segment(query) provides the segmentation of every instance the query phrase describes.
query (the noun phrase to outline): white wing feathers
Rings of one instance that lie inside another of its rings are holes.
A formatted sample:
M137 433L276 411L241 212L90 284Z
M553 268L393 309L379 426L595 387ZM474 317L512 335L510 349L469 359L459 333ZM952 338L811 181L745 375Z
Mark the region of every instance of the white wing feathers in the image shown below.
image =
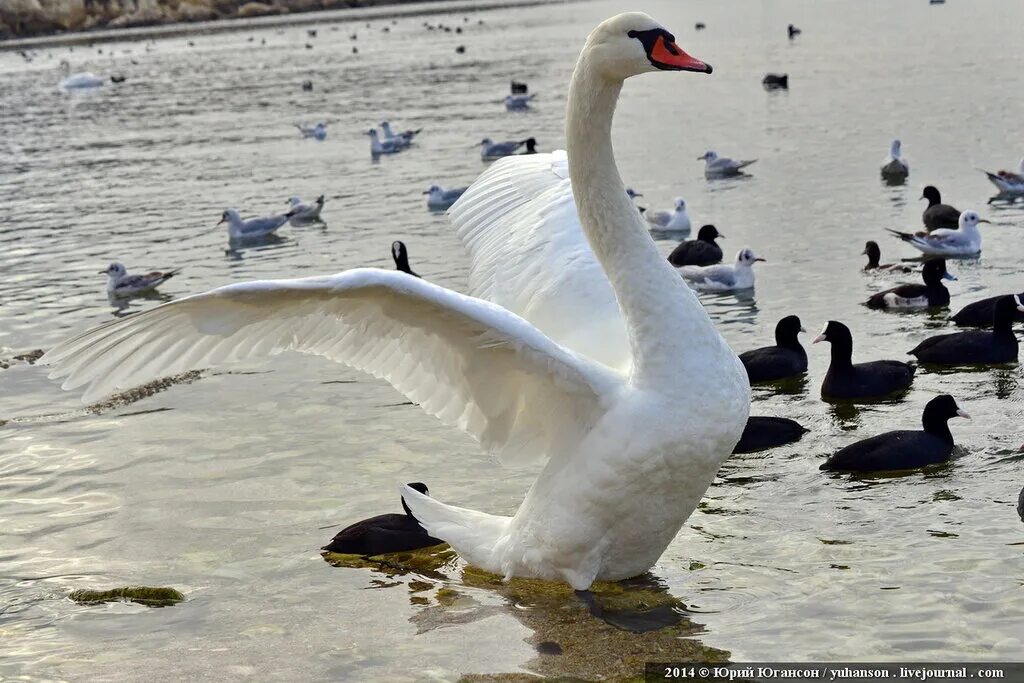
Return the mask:
M552 342L527 322L493 304L457 293L396 271L360 268L332 276L250 282L222 287L95 328L55 347L41 361L54 367L51 377L66 377L64 389L89 385L84 401L160 377L224 362L269 356L287 350L320 355L382 377L427 412L477 438L485 448L510 465L556 455L563 439L577 437L574 431L591 423L600 414L601 400L621 379L601 366Z
M526 319L557 343L623 372L628 369L631 358L625 326L613 291L582 230L572 194L565 151L548 154L523 155L499 160L478 179L449 211L452 224L471 256L470 290L473 295L495 303Z

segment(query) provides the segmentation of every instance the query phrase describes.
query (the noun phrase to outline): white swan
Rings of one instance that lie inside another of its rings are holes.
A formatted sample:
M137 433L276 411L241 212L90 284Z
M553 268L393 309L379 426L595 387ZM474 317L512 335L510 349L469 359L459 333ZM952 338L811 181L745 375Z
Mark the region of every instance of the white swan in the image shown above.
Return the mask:
M69 90L88 89L100 87L104 85L105 81L104 79L89 72L83 72L71 74L71 65L65 60L60 63L60 70L62 77L58 87L63 90Z
M660 254L626 193L615 165L610 136L612 116L624 78L658 70L710 71L710 67L682 52L668 32L645 14L628 12L603 22L589 36L570 83L566 133L576 201L590 255L604 270L596 272L618 299L629 348L628 372L606 366L549 336L537 325L492 302L459 294L400 272L363 268L332 276L237 284L189 297L89 331L52 349L44 358L68 389L87 385L86 400L155 377L223 361L266 356L288 349L323 355L383 377L428 412L467 431L506 462L546 460L546 465L513 518L451 507L405 487L405 500L429 533L446 541L471 564L507 577L517 575L564 581L581 590L597 579L616 580L638 575L651 567L691 513L742 432L749 410L749 387L742 365L715 329L699 301ZM535 155L499 161L467 193L465 206L479 209L477 217L463 215L461 232L475 259L487 260L494 238L504 238L503 208L507 199L525 217L533 199L544 205L553 168L565 155ZM481 187L517 187L519 197L481 196ZM559 246L549 243L533 257L544 269ZM501 299L506 282L487 280L475 284ZM574 311L581 327L593 323L594 311ZM507 240L521 239L530 226L520 226ZM576 237L564 234L570 250Z

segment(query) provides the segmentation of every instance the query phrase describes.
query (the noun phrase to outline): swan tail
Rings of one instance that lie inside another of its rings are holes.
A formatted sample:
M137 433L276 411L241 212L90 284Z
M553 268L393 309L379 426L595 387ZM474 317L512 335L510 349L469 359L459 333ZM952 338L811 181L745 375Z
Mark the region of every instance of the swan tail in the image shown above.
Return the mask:
M501 569L495 558L496 545L506 536L511 518L498 516L446 504L404 485L400 489L401 494L418 522L432 536L446 542L467 562L486 570L500 573Z

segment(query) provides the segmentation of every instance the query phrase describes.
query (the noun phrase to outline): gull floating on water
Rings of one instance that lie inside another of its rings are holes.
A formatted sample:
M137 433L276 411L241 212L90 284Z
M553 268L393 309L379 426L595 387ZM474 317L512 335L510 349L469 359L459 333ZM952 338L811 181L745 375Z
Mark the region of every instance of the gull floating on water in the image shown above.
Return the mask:
M296 126L300 131L304 138L313 138L319 140L323 140L327 137L326 124L320 122L311 127L307 127L296 123Z
M59 88L63 90L70 90L89 89L104 86L105 80L89 72L82 72L71 74L70 70L71 68L70 63L65 60L60 63L60 71L63 78L59 84Z
M982 245L982 237L978 227L978 223L990 223L990 221L983 219L974 211L967 210L960 215L958 228L954 230L943 228L936 229L929 233L909 233L892 230L888 231L927 255L956 256L970 256L980 252Z
M412 129L397 133L393 131L389 122L385 120L380 123L383 134L383 141L394 140L399 140L405 146L410 146L413 140L423 129Z
M890 151L881 168L881 175L885 180L901 182L905 180L909 175L909 165L905 158L901 155L901 141L895 138L891 143Z
M742 169L756 162L757 160L748 160L736 161L732 159L724 157L720 157L715 151L710 150L697 159L706 161L705 172L706 178L718 178L733 177L743 175Z
M115 297L126 297L152 291L167 280L179 273L180 269L163 272L157 271L144 274L129 275L123 263L114 262L98 273L107 275L106 289L108 294Z
M691 230L691 222L687 212L685 199L676 197L673 211L647 211L644 218L653 226L667 230L685 232Z
M758 257L749 249L745 248L738 252L735 263L731 265L722 264L707 266L684 266L677 269L685 281L693 288L702 291L728 291L750 289L754 287L755 281L754 272L752 267L755 262L765 262L765 258Z
M306 204L298 197L293 196L287 202L291 208L290 212L291 216L290 221L293 226L299 225L320 220L320 214L325 202L324 195L320 195L313 204Z
M515 154L519 148L526 144L527 140L517 141L511 141L495 142L490 138L484 138L479 144L481 151L481 158L485 161L497 159Z
M228 222L229 236L232 240L265 237L273 234L288 221L294 215L293 211L269 217L261 217L243 220L236 209L226 209L217 225Z
M424 193L427 197L427 208L433 211L440 211L447 210L454 202L460 198L467 188L448 189L436 184L431 184Z
M1001 170L995 173L982 170L999 191L1002 195L1024 195L1024 157L1019 162L1016 172Z
M507 110L512 111L521 111L529 108L529 104L534 98L536 94L530 93L532 94L510 94L505 97L504 102Z
M376 156L387 154L392 154L397 153L408 147L408 143L403 138L395 137L388 139L380 139L377 129L371 128L365 133L370 137L371 155Z

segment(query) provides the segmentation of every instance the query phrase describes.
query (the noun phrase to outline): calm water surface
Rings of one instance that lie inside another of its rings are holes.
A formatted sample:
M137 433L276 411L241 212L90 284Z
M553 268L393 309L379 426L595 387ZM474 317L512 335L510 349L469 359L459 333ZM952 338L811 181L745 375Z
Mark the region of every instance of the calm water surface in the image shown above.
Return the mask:
M467 584L458 564L433 584L456 589L470 604L427 619L436 603L406 577L329 566L317 553L339 524L397 508L396 483L422 479L444 501L497 513L513 513L536 472L502 469L468 438L425 415L388 386L322 359L288 354L268 362L220 369L131 405L91 413L30 364L0 372L0 674L0 678L133 678L142 660L150 677L449 680L461 674L534 670L530 609L493 590ZM367 265L390 266L389 243L406 240L416 270L435 282L464 291L468 260L443 216L427 214L421 192L431 183L468 185L483 169L473 142L535 136L544 150L560 146L567 79L586 34L601 18L635 6L599 1L474 14L463 35L427 33L418 19L403 19L386 35L374 24L324 23L310 50L304 27L273 28L144 42L43 50L31 65L10 53L0 53L0 346L5 356L51 344L112 317L98 270L117 259L133 270L185 267L162 291L175 297L253 278L305 276ZM948 3L859 1L651 1L643 7L673 29L684 48L715 66L714 75L647 75L626 85L613 133L621 173L652 208L668 208L676 195L686 197L695 224L716 223L730 253L749 245L764 257L754 295L704 298L722 333L738 351L767 343L780 316L797 312L812 335L828 319L845 320L854 331L857 358L900 358L924 336L947 328L943 315L891 315L863 308L867 295L898 280L861 274L863 241L877 238L888 260L914 255L881 229L919 226L921 186L936 183L949 203L990 217L981 259L951 263L953 306L1024 288L1020 268L1024 207L985 206L992 189L975 167L1007 167L1023 154L1021 4L984 0ZM833 410L816 397L828 350L815 346L807 382L788 393L757 390L753 414L792 416L813 429L797 446L733 458L652 573L688 609L704 643L747 659L1023 659L1024 529L1013 508L1022 483L1023 409L1019 367L949 374L921 371L905 399L850 412ZM823 457L844 444L887 429L917 425L923 404L938 392L951 392L975 420L953 423L962 456L936 471L863 481L818 472ZM327 195L326 227L282 228L279 243L230 253L217 221L224 207L263 213L280 210L289 195ZM188 602L160 611L124 604L82 608L65 598L71 589L136 584L177 586ZM373 164L363 130L383 119L424 131L415 149ZM127 75L124 85L68 97L54 90L62 57L80 70ZM706 149L759 160L747 181L707 183L695 158ZM877 172L891 138L899 136L913 168L907 187L884 187ZM500 103L511 77L527 81L540 96L532 112L509 115ZM759 86L765 71L788 71L793 89L770 95ZM300 140L293 124L328 121L326 142ZM806 31L792 44L784 36L790 21ZM138 300L128 313L159 303Z

